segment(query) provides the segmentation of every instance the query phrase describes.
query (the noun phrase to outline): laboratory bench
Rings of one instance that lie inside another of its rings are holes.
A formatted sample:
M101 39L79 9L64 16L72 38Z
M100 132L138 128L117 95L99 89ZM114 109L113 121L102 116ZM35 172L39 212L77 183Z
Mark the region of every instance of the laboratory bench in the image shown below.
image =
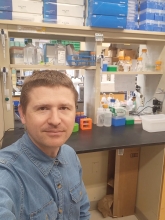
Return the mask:
M165 132L160 132L150 133L143 130L141 124L135 125L117 127L98 127L94 124L92 130L80 131L76 133L73 133L66 143L72 147L77 152L83 168L83 178L91 204L91 209L95 209L97 207L97 203L104 195L114 193L113 212L114 216L120 217L135 214L139 220L165 220L165 203L163 198L165 197L165 179L164 175L165 165L164 161L165 157ZM24 129L20 126L14 130L6 131L4 137L2 144L2 148L3 148L11 144L21 137L24 133ZM106 184L112 178L114 178L114 189Z

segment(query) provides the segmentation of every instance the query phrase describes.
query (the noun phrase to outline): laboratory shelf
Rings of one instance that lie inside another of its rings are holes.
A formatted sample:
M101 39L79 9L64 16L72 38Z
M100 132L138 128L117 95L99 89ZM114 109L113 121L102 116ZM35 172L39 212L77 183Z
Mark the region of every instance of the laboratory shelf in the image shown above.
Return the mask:
M163 32L139 31L141 30L126 30L114 29L96 28L85 26L72 26L43 23L29 22L9 20L0 20L0 26L5 29L7 26L8 32L8 36L11 37L33 38L42 39L55 39L55 35L57 40L62 38L67 40L86 41L86 38L95 38L95 33L102 33L104 36L104 42L124 43L145 44L152 41L157 43L160 42L165 42L165 33Z
M163 75L163 71L150 71L138 72L134 71L126 72L120 72L122 71L118 72L114 72L104 71L106 72L102 72L102 74L107 74L122 75L126 75L124 74L131 75L140 75L138 74L143 75Z
M82 69L91 70L96 70L96 66L73 66L57 65L44 64L42 65L43 64L39 65L27 65L19 64L21 65L17 64L10 64L10 68L12 69L21 70L39 70L43 69L56 70L67 70L71 69L76 70Z

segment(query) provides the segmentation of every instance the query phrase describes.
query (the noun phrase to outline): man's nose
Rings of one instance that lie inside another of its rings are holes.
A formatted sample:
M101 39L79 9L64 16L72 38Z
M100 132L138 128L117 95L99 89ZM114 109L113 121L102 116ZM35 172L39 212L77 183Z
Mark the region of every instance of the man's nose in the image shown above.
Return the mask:
M60 124L61 123L61 119L60 115L58 111L58 109L53 109L55 110L50 111L50 114L48 119L48 123L54 125L52 126L56 126Z

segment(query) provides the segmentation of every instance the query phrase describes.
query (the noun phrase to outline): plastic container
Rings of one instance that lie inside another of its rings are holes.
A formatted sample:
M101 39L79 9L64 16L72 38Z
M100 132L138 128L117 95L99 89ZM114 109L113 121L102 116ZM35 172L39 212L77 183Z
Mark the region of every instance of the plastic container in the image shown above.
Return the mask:
M24 48L24 63L29 65L34 64L35 64L35 48L33 44L32 43L32 39L28 39L27 42L27 44Z
M165 131L165 115L163 114L159 114L155 115L147 115L141 116L142 121L142 125L143 129L144 130L148 132L158 132Z
M115 126L125 126L125 121L126 121L125 117L112 117L112 125Z
M104 126L104 112L105 112L103 108L98 108L97 113L97 126L101 127Z
M83 130L91 130L92 128L92 119L90 118L83 118L85 119L80 119L80 129Z
M79 130L79 125L80 124L76 123L75 122L74 127L72 132L75 133L73 132L78 132Z
M36 55L35 53L36 58L35 56L36 60L35 63L38 64L39 64L43 63L43 53L42 49L39 45L39 42L35 42L35 51Z
M107 70L109 72L117 72L117 65L108 65Z
M112 111L111 113L109 109L106 109L104 115L104 126L106 127L110 127L112 124Z
M55 44L55 58L54 65L66 65L66 46L61 44L61 42L57 42L59 43Z
M134 118L130 116L126 116L125 126L126 125L134 125Z

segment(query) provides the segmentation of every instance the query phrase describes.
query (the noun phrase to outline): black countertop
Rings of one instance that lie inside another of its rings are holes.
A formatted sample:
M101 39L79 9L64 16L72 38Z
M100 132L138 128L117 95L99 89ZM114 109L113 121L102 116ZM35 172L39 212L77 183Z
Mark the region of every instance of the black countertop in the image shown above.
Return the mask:
M76 133L73 133L66 143L72 147L74 148L74 149L78 154L81 153L95 152L100 151L114 149L141 146L159 144L164 144L165 142L165 132L157 132L151 133L147 132L142 129L142 125L125 126L119 127L98 127L94 124L92 130L80 131ZM2 147L3 148L11 144L21 137L23 135L24 131L23 129L16 129L13 131L9 131L5 132L5 135L3 140Z

